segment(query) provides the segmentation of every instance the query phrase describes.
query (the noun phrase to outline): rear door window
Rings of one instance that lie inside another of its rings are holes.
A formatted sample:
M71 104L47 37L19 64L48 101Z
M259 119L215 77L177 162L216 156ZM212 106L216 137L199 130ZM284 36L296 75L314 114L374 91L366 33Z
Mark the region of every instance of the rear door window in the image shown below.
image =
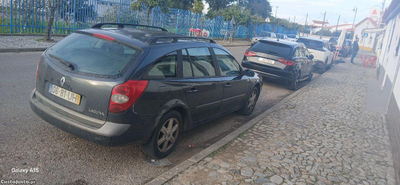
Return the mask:
M161 78L159 79L171 77L176 77L177 72L176 68L177 58L177 52L172 52L158 59L148 72L147 75L147 77L152 78Z
M228 53L222 50L217 48L213 48L220 70L221 74L221 76L236 76L240 74L240 69L239 65L233 57Z
M192 66L190 62L188 54L186 50L187 49L183 49L182 52L182 59L183 77L191 77L195 76L193 74Z
M303 39L301 38L296 41L299 42L304 43L306 47L311 49L322 50L324 46L322 41L313 40L305 39Z
M206 47L202 47L200 48L191 48L187 49L187 50L189 54L194 76L197 77L211 76L215 76L215 69L213 64L213 60L210 52L208 48Z
M262 41L257 42L251 49L251 51L264 53L278 56L285 57L290 57L292 54L292 47L290 46L278 43L271 42L260 40Z
M128 65L140 54L140 50L118 43L87 35L84 34L74 33L56 44L47 51L48 56L52 59L53 62L64 68L66 63L70 63L73 67L72 73L73 72L93 75L106 76L114 76L123 74Z

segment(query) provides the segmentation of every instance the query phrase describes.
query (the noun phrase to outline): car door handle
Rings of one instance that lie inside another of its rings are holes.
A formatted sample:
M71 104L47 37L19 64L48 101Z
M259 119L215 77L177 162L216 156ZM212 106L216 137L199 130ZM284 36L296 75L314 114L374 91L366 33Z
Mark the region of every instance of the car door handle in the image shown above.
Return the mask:
M196 93L198 90L194 88L192 88L186 92L190 93Z
M225 85L226 89L227 88L231 87L231 85L232 84L228 83L226 84Z

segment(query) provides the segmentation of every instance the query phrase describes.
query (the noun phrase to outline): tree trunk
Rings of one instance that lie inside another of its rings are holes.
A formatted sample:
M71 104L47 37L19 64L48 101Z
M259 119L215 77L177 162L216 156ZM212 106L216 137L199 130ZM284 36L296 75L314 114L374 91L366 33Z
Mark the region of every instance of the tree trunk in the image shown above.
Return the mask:
M234 25L233 27L233 31L231 37L231 39L229 40L233 41L234 39L235 34L237 29L239 25Z
M148 7L147 10L147 24L149 27L150 23L150 15L152 8Z
M50 16L47 23L46 32L45 39L46 41L50 41L51 39L51 30L54 19L55 9L55 7L51 7L50 10Z

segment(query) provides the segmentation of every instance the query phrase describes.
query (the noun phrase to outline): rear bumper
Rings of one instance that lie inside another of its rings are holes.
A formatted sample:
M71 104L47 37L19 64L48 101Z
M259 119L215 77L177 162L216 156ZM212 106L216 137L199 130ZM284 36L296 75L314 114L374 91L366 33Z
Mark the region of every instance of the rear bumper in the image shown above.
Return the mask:
M131 143L143 143L147 141L151 134L151 130L149 127L148 131L144 131L143 128L139 129L135 129L131 124L122 124L110 122L105 122L102 126L98 127L91 126L70 118L59 113L45 105L40 101L51 101L43 97L40 98L40 100L36 97L41 95L34 89L31 94L30 99L30 105L32 110L40 117L47 122L56 127L64 131L89 141L95 143L107 146L114 146L123 145Z
M314 63L314 68L317 69L321 69L327 67L324 65L326 65L323 61L319 60L315 60Z
M242 62L242 66L246 68L254 70L262 76L273 80L285 82L291 81L294 77L294 75L291 71L282 69L274 68L253 63L252 63L245 60Z

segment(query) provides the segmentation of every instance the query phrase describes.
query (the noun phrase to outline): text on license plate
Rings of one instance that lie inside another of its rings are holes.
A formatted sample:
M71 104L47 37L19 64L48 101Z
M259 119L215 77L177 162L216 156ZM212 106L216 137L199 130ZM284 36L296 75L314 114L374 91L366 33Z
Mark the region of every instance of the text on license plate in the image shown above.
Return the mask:
M50 84L49 89L49 93L50 93L56 96L65 100L79 105L81 100L81 95L75 93L67 90L58 86L54 85L55 84Z
M258 56L258 61L263 62L270 64L274 64L276 62L274 60L266 59L259 57Z

